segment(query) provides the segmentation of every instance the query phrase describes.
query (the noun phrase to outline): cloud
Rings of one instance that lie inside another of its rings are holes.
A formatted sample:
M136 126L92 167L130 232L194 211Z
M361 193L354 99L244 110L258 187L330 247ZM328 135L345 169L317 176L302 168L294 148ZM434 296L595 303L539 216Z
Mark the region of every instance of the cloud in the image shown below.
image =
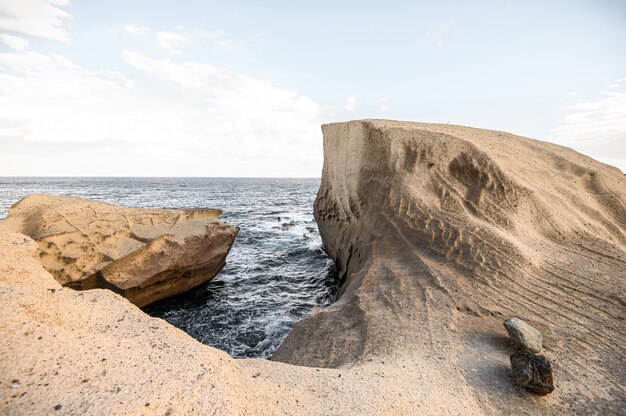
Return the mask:
M127 50L122 56L125 62L144 74L133 80L117 72L83 67L59 55L34 53L0 53L0 175L91 175L190 176L279 176L288 173L298 176L318 176L322 161L319 104L295 91L277 86L273 82L194 61L177 62L169 59L157 59Z
M30 46L27 40L17 36L13 36L8 34L0 34L0 41L10 48L15 50L19 52L26 50Z
M136 52L125 51L122 56L127 63L137 69L178 89L179 96L198 105L194 112L198 118L194 120L205 139L195 139L200 143L213 139L213 145L227 152L232 152L249 157L296 158L300 157L302 162L311 157L321 160L319 137L319 129L321 109L319 104L295 91L275 86L271 81L260 79L210 65L191 61L177 62L166 59L157 59L148 57Z
M127 25L122 28L126 31L126 32L134 36L141 37L147 37L150 33L151 32L149 28L144 26L132 25Z
M65 25L72 17L64 8L70 5L70 0L0 0L0 30L8 31L36 37L64 42L70 42L72 39Z
M391 110L391 108L388 101L385 97L383 97L380 99L380 103L379 110L383 112L387 112L387 111Z
M224 37L220 37L222 38L214 39L212 43L215 48L223 50L227 52L234 53L238 53L243 52L246 48L245 42L233 39L231 39Z
M0 54L0 129L11 132L11 136L17 139L34 142L97 142L105 139L97 129L102 123L97 120L104 118L103 105L109 99L132 87L132 82L118 73L107 71L89 71L58 55L46 55L31 52ZM86 127L95 126L96 130Z
M199 43L208 42L213 48L234 54L242 52L246 50L246 43L240 40L232 39L224 32L220 30L209 31L195 30L188 30L181 27L174 31L155 31L151 38L155 45L166 50L174 56L182 56L185 48L192 46ZM123 27L126 32L134 36L146 38L150 36L153 32L150 28L143 26L131 25L127 25Z
M551 136L560 143L574 148L589 155L607 160L620 166L622 170L626 170L626 79L620 79L612 83L607 89L600 92L598 100L581 102L566 108L568 112L560 124L552 132Z
M353 111L357 105L357 99L354 97L347 97L345 101L345 109L348 111Z
M189 35L185 35L180 33L166 32L157 32L155 35L155 44L158 46L167 50L171 53L176 56L182 55L182 51L178 48L190 44L193 40L193 36Z
M436 47L443 47L449 40L454 29L454 22L450 21L442 21L437 26L432 28L427 34L427 38L431 40Z

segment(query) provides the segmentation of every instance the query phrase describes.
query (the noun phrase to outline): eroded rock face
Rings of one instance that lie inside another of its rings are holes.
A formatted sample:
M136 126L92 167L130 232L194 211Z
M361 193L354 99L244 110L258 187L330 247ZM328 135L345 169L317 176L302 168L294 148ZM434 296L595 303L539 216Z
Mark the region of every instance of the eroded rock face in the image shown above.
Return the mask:
M297 367L260 359L234 360L225 353L197 341L161 319L151 318L127 300L109 290L100 289L78 291L63 287L39 264L37 243L27 236L9 231L0 223L0 409L0 415L138 415L298 416L310 414L339 415L465 415L483 415L472 401L447 388L447 375L432 371L432 367L410 363L371 363L354 369L342 370ZM407 389L420 385L419 395L407 394Z
M106 288L122 295L138 306L144 306L155 301L186 291L213 278L222 269L238 229L219 221L220 210L207 209L189 210L175 210L130 208L77 198L42 195L30 195L13 205L3 223L8 229L28 235L37 242L41 264L63 285L76 289Z
M511 355L510 360L513 375L517 384L539 395L546 395L554 391L553 378L551 365L548 359L541 355L537 355L524 351L518 351Z
M573 405L566 412L573 413L618 408L625 400L626 373L614 371L615 363L624 362L623 312L626 272L626 181L622 172L564 147L499 132L455 126L376 120L368 120L324 125L324 168L314 210L326 252L334 259L344 280L338 301L297 324L272 359L300 365L345 368L365 362L391 362L406 358L416 363L432 363L442 371L450 371L447 388L467 392L477 398L486 414L516 413L526 405L518 402L506 371L509 359L501 316L526 316L552 345L546 356L569 375L559 382L560 389L544 400L562 400ZM532 414L561 414L561 409L538 403Z
M542 348L542 343L543 339L541 333L520 318L514 317L504 321L504 325L511 338L520 349L534 353L540 352Z

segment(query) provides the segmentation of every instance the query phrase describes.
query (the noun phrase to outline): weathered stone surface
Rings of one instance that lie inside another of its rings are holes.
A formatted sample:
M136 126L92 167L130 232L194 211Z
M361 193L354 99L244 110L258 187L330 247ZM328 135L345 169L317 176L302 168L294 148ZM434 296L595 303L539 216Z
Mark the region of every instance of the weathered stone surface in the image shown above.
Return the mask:
M420 365L435 364L437 374L449 374L446 388L477 402L485 414L550 414L607 412L607 401L617 405L626 401L623 372L616 374L612 368L624 361L625 344L622 321L626 278L626 176L620 171L564 147L502 132L457 126L382 120L364 120L324 125L324 166L314 211L326 252L335 262L343 281L337 302L297 323L272 358L279 361L301 365L343 368L371 360L389 362L400 356ZM502 338L502 316L509 317L516 313L532 322L549 322L543 336L550 339L550 360L580 375L559 379L559 390L543 400L516 399L509 379L501 364L510 360ZM572 404L564 412L558 401Z
M537 355L524 351L518 351L511 355L510 359L513 375L517 384L524 387L529 390L540 395L546 395L554 391L553 378L551 365L548 359L541 355Z
M11 207L3 224L10 230L28 235L37 242L41 264L63 285L76 289L107 288L126 297L138 306L144 306L155 301L186 291L213 278L222 268L238 229L219 220L220 209L175 210L130 208L77 198L43 195L29 195Z
M543 340L541 333L533 327L521 319L516 317L514 317L509 319L505 320L503 324L511 338L520 349L534 353L541 352Z
M0 415L73 415L90 416L113 415L138 416L167 415L266 416L339 415L374 415L379 416L460 414L483 416L471 402L459 397L457 391L438 387L446 385L446 376L433 371L433 367L406 361L402 363L368 363L353 369L334 370L293 366L261 359L234 360L222 351L200 343L162 319L152 318L125 299L108 290L99 289L78 291L63 287L38 263L36 243L30 237L7 231L0 222L0 387ZM416 385L423 389L418 395L406 393Z
M325 166L315 212L327 251L338 264L344 282L340 299L328 308L317 308L310 317L298 323L274 358L284 362L256 359L236 360L196 341L159 319L151 319L124 299L107 290L75 291L63 287L32 258L25 258L37 243L24 236L10 233L0 249L0 415L51 414L56 405L62 405L61 413L88 415L205 414L228 415L521 415L622 414L626 397L620 363L624 362L623 311L626 275L626 179L620 171L565 148L504 133L456 126L372 120L324 125ZM550 361L570 374L558 378L554 393L535 400L512 384L500 317L515 314L550 324L542 335L550 341ZM19 380L19 387L11 388L12 380Z

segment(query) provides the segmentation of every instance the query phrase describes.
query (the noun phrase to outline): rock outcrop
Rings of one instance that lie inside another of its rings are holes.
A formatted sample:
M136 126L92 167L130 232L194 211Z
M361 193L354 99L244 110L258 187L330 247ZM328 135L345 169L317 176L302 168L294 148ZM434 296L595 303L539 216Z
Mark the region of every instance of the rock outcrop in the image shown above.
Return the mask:
M246 387L247 376L226 353L204 346L162 320L150 317L123 298L108 290L99 289L78 291L63 287L38 262L38 244L27 236L11 232L0 223L0 340L0 415L104 415L223 414L275 414L272 402L266 403L266 411L258 412L255 395Z
M25 234L36 241L39 249L39 258L43 266L64 286L76 289L106 288L122 295L139 307L184 292L213 278L224 266L226 257L239 229L219 221L220 210L210 209L176 210L131 208L72 197L41 195L29 195L11 207L7 217L3 222L4 226L13 231Z
M499 132L457 126L372 120L323 125L325 158L321 184L315 204L315 214L327 253L336 261L343 279L338 301L297 324L272 359L293 364L347 369L369 361L428 363L447 376L447 388L478 402L485 414L519 413L520 409L532 414L619 413L626 403L624 362L626 347L624 320L626 269L626 181L623 172L564 147ZM520 314L543 333L545 354L559 371L559 388L551 395L531 403L516 393L508 365L509 353L501 318Z
M626 275L626 186L622 172L565 148L498 132L450 126L382 121L361 121L324 126L325 166L315 211L327 251L339 265L344 280L339 301L298 323L273 358L282 362L254 359L234 360L216 349L205 346L160 319L151 318L125 299L109 290L76 291L62 286L38 263L41 244L0 224L0 409L2 415L45 414L125 415L194 414L239 415L477 415L528 414L532 415L623 414L625 402L624 280ZM513 350L501 322L508 316L522 316L543 334L543 352L557 375L557 389L540 398L517 387L508 361ZM25 224L19 225L13 217L11 228L28 230Z
M429 366L414 367L409 363L367 363L355 369L340 370L298 367L261 359L234 360L225 353L200 343L161 319L151 318L127 300L109 290L98 289L79 291L63 287L38 263L38 244L26 235L11 232L0 224L0 366L0 414L10 416L33 415L233 415L355 415L439 414L443 412L453 415L479 414L475 405L457 396L456 392L438 388L446 383L441 375L429 372ZM407 387L419 383L422 389L414 394L407 394Z

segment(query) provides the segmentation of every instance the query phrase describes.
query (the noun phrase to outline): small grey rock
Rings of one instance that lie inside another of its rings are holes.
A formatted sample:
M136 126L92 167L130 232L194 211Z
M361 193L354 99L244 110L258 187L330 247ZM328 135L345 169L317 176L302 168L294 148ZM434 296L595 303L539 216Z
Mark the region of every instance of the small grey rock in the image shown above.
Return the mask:
M554 390L552 370L549 360L545 357L540 355L536 355L525 351L518 351L510 356L512 371L516 383L537 394L542 395L546 395L550 393Z
M539 353L542 349L542 337L541 333L521 319L516 317L514 317L504 321L504 326L509 334L509 335L520 349L534 353Z

